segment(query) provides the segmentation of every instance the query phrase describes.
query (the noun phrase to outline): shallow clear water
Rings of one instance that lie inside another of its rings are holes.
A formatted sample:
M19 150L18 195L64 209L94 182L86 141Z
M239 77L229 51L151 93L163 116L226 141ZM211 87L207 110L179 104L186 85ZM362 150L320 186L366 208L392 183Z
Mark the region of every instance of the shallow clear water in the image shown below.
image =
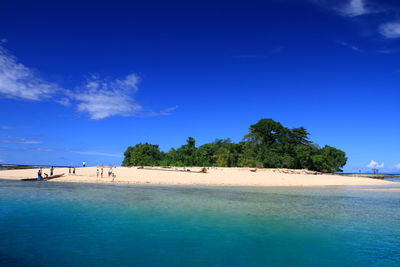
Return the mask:
M360 266L400 266L400 191L364 191L351 188L235 188L98 185L0 181L0 266Z

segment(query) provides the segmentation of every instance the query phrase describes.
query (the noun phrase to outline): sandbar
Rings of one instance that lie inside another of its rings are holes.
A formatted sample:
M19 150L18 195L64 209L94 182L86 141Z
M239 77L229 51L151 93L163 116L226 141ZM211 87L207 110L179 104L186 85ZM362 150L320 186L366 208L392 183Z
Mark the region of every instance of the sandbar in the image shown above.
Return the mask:
M197 167L189 167L185 168L179 167L164 168L158 167L113 167L112 170L116 177L108 176L109 167L103 167L103 177L97 177L96 171L99 167L82 167L76 169L76 175L69 174L69 168L55 168L54 175L65 173L65 175L61 177L49 180L46 182L64 182L97 183L131 184L146 185L144 184L156 185L193 185L216 186L247 186L268 187L291 186L307 187L322 186L392 185L400 185L400 183L378 179L359 177L354 177L330 174L314 174L305 170L267 169L235 168L208 168L206 173L201 173L201 168ZM35 178L38 169L21 169L19 170L4 170L0 171L0 179L15 180L20 180L24 178ZM44 168L44 173L49 173L48 169Z

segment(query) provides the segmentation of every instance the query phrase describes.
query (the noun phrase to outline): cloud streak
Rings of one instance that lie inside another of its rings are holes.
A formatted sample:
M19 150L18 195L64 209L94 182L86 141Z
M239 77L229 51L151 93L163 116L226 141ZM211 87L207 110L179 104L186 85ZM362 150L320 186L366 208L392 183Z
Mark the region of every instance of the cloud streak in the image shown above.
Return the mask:
M0 126L0 130L9 130L14 129L14 127L8 126Z
M0 139L0 143L15 144L40 144L43 142L32 140L28 140L24 138L15 138L7 137L3 139Z
M163 110L159 112L150 112L144 113L140 116L144 117L148 117L163 116L168 116L172 114L172 112L178 108L178 106L174 106Z
M377 51L377 53L382 54L393 54L398 52L398 50L394 49L381 49Z
M350 49L357 52L362 52L364 51L360 48L356 46L343 41L337 41L336 43L340 45Z

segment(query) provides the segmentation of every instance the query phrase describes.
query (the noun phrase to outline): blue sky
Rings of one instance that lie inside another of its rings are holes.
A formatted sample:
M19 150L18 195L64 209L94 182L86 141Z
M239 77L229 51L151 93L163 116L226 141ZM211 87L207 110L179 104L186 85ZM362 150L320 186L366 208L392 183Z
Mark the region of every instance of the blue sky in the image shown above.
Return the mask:
M344 150L349 158L345 171L369 170L368 164L391 172L400 170L400 87L400 5L399 1L339 0L202 1L75 1L14 1L2 0L0 6L0 162L5 163L69 165L87 161L90 166L100 163L118 165L127 146L142 142L156 143L164 150L182 145L188 136L194 136L198 145L220 138L230 137L234 141L240 141L247 132L249 126L262 118L272 118L289 127L305 126L309 131L311 139L322 146L328 144Z

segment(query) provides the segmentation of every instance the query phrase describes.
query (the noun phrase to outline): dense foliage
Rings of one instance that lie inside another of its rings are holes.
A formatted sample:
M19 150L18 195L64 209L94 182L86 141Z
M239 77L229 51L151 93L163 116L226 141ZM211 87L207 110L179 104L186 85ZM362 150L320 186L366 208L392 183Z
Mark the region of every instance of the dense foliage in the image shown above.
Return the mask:
M191 137L187 139L186 144L176 149L172 148L169 152L161 152L158 145L146 144L138 144L132 147L128 147L124 155L123 166L207 166L230 167L253 167L276 168L306 169L329 173L340 171L345 164L347 160L345 152L330 146L325 146L321 148L309 140L309 134L304 127L290 129L283 126L282 124L271 119L262 119L257 123L250 126L250 131L244 138L242 142L234 143L229 139L217 139L213 142L196 147L195 139Z

